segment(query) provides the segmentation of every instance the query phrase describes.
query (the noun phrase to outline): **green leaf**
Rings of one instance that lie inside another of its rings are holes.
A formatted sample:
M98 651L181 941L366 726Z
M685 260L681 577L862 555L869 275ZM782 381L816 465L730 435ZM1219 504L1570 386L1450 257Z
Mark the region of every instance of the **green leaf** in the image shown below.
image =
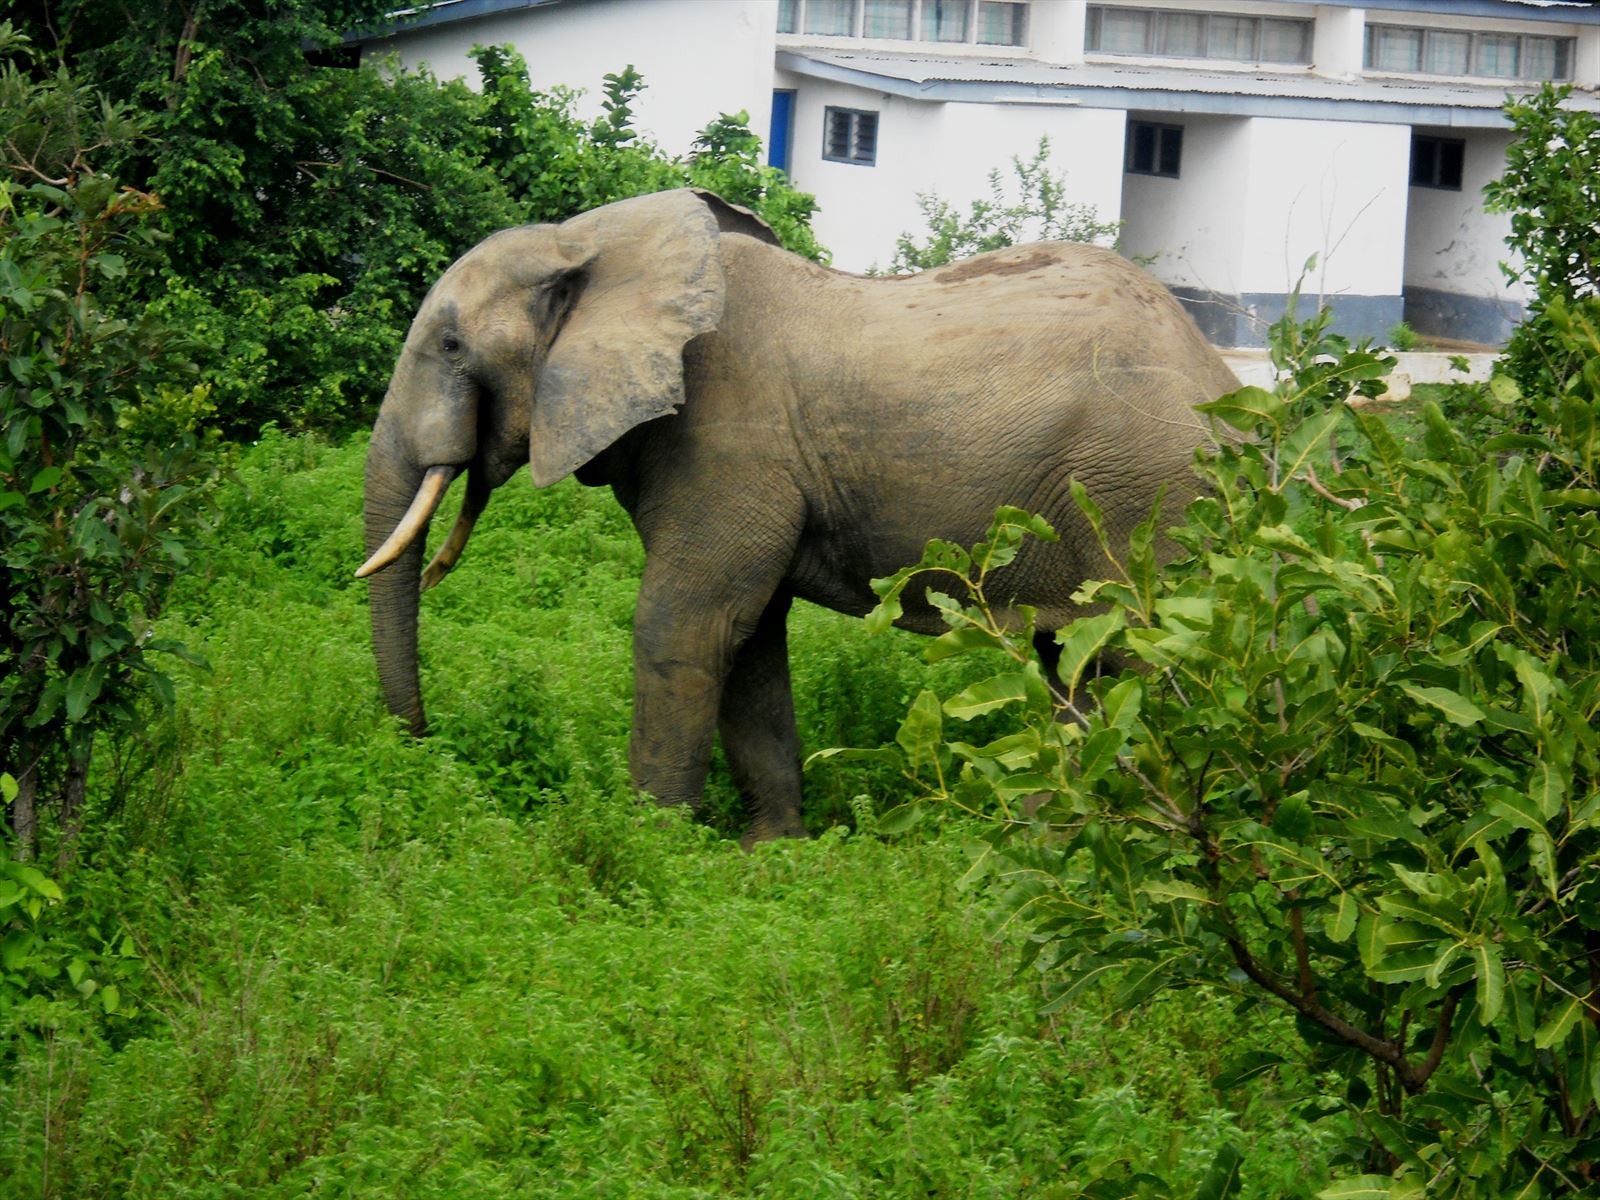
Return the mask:
M61 901L64 897L60 887L37 868L27 864L13 862L6 865L7 874L37 894L51 901Z
M924 689L913 702L896 735L896 741L905 753L908 765L913 772L925 765L936 762L942 743L942 717L939 698L931 689Z
M1537 1049L1548 1050L1560 1046L1576 1026L1585 1009L1586 997L1571 996L1558 1006L1554 1014L1535 1033L1534 1042Z
M1068 696L1075 694L1084 672L1116 634L1126 628L1126 614L1121 608L1106 613L1078 619L1056 632L1056 640L1062 649L1057 671Z
M1483 720L1485 715L1482 709L1456 692L1442 687L1421 687L1403 682L1400 688L1415 700L1439 711L1451 722L1459 726L1469 727Z
M1485 942L1472 947L1476 970L1476 989L1478 1020L1485 1026L1492 1024L1499 1014L1503 1005L1505 986L1505 977L1499 946L1493 943Z
M1001 641L987 630L971 625L950 630L932 641L925 650L924 657L927 662L933 663L968 653L974 650L995 648L1001 645Z
M1230 1144L1224 1144L1216 1153L1206 1175L1193 1195L1193 1200L1222 1200L1239 1194L1242 1189L1241 1169L1244 1157L1237 1148Z
M1145 882L1140 888L1144 893L1159 901L1172 901L1185 900L1208 905L1216 903L1214 899L1207 891L1197 886L1170 879L1158 879Z
M1335 942L1345 942L1355 930L1360 913L1359 906L1354 897L1348 892L1341 891L1332 901L1331 907L1324 913L1324 927L1328 937Z
M1028 694L1027 680L1023 672L1010 672L974 683L944 703L944 712L953 718L965 720L1007 705L1025 700Z
M29 495L34 495L56 486L62 475L62 469L58 466L48 466L36 473L29 487Z
M1125 732L1131 732L1136 724L1141 707L1143 692L1143 680L1136 676L1123 680L1108 691L1102 702L1102 714L1107 727L1119 729Z
M925 814L925 805L919 801L913 801L890 809L879 817L876 823L876 831L881 834L891 835L905 832L917 824Z
M1530 796L1509 787L1497 787L1485 793L1486 805L1489 812L1517 827L1535 831L1548 836L1543 813L1538 803Z
M1396 1192L1397 1182L1389 1176L1373 1175L1360 1175L1341 1180L1316 1193L1317 1200L1389 1200L1393 1196L1408 1194Z
M1286 405L1280 398L1259 387L1247 386L1213 401L1197 405L1197 410L1216 417L1235 429L1245 433L1253 433L1262 424L1278 425Z

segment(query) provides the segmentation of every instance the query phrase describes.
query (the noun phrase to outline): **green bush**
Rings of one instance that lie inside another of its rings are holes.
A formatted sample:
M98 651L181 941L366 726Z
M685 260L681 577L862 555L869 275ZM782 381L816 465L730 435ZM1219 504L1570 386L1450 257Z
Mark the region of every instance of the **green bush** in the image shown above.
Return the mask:
M42 808L55 808L64 856L81 822L91 749L97 731L137 729L144 721L143 697L151 692L171 703L172 686L155 655L182 647L155 636L154 621L200 538L218 472L214 448L199 431L212 406L179 337L144 306L139 294L163 236L157 201L95 170L89 156L136 140L138 123L62 73L34 84L17 60L31 53L8 23L0 24L0 145L0 401L0 762L14 773L19 788L10 806L17 853L27 859L40 842Z
M984 595L1026 535L1055 536L1039 518L1003 509L986 543L971 550L934 542L922 562L880 582L876 624L893 618L901 591L926 570L956 573L969 595L935 597L951 627L931 655L997 646L1013 659L1007 670L944 700L927 690L912 705L894 745L873 753L896 763L926 796L888 819L897 828L933 800L991 814L996 823L982 867L1004 891L1003 908L1033 933L1026 957L1055 981L1053 1007L1113 980L1117 1008L1133 1008L1161 990L1234 985L1287 1009L1319 1069L1332 1073L1366 1137L1322 1196L1577 1194L1600 1158L1600 1006L1590 950L1600 932L1600 668L1592 649L1600 639L1600 301L1546 311L1566 360L1581 365L1554 395L1525 396L1524 431L1468 442L1426 403L1420 442L1400 444L1379 417L1342 401L1387 365L1358 350L1330 359L1311 329L1276 336L1301 348L1300 370L1274 394L1249 387L1202 407L1235 430L1201 469L1209 491L1171 532L1184 556L1158 570L1155 516L1137 531L1114 579L1085 586L1080 598L1105 610L1063 629L1059 684L1037 665L1028 633L1005 630ZM997 710L1013 714L1004 736L978 743L954 740L944 721ZM1251 1038L1225 1068L1236 1079L1274 1070L1283 1056ZM1111 649L1144 669L1084 685L1091 661ZM1079 488L1079 506L1098 531L1098 510Z
M964 217L954 205L932 193L917 196L919 208L927 223L927 235L920 243L908 232L899 236L888 274L906 274L1026 241L1053 239L1089 243L1107 243L1119 233L1120 222L1100 222L1093 206L1067 201L1064 175L1051 171L1050 140L1043 135L1032 158L1012 157L1013 182L1004 179L999 168L989 172L989 198L972 201Z

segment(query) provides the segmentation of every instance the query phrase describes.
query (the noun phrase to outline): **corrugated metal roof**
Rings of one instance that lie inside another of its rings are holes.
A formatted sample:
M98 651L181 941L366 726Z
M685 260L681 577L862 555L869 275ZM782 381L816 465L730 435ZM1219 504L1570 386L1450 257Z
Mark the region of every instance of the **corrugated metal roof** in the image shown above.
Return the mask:
M1371 77L1336 79L1305 72L1283 72L1102 62L1060 65L1023 58L948 56L802 47L780 48L777 66L790 71L930 101L1075 103L1090 107L1147 108L1257 115L1290 115L1329 119L1392 121L1434 124L1499 125L1507 88L1504 83L1478 85L1451 81ZM1600 99L1587 92L1574 92L1572 105L1600 112Z

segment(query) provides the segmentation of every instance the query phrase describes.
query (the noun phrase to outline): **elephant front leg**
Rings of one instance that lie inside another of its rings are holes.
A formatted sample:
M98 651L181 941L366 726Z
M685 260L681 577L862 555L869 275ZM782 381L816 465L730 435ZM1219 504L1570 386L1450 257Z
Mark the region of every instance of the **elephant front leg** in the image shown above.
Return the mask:
M725 682L741 646L758 623L768 597L751 595L731 607L727 596L712 597L710 588L687 588L669 571L656 572L648 562L634 622L635 691L629 754L634 785L663 805L689 804L699 811Z
M787 657L786 626L789 596L779 594L750 614L643 597L635 622L635 698L629 762L635 786L661 803L700 806L714 737L719 725L734 778L753 819L744 844L781 836L806 836L800 813L801 774Z
M752 634L738 650L721 696L719 728L732 775L750 815L750 826L741 843L748 849L755 842L781 837L807 837L801 814L801 765L792 694L785 626L791 600L782 592L769 602Z

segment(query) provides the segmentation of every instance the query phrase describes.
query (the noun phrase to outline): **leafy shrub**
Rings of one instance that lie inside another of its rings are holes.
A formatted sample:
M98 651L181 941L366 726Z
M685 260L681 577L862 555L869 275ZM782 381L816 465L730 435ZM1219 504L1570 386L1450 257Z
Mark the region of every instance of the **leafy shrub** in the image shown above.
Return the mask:
M14 770L19 787L11 808L18 853L30 857L39 841L41 804L56 806L66 847L81 823L91 748L97 731L137 729L145 718L139 702L151 690L170 704L173 687L153 656L182 647L154 635L153 622L199 539L218 472L213 448L197 430L212 408L176 335L145 309L137 296L162 235L159 202L96 171L88 156L101 147L124 145L139 134L136 122L62 73L35 85L14 60L30 51L7 23L0 25L3 167L0 185L0 341L0 540L0 761Z
M1485 211L1509 214L1511 230L1506 240L1519 261L1501 266L1508 279L1524 281L1531 294L1526 318L1513 333L1505 351L1505 371L1523 390L1553 394L1573 368L1568 343L1545 315L1552 304L1570 305L1581 297L1594 295L1600 280L1600 238L1592 216L1600 202L1600 122L1593 113L1563 106L1572 86L1546 83L1536 92L1508 99L1504 109L1517 135L1507 151L1504 173L1484 187Z
M1322 1196L1577 1194L1600 1161L1600 982L1588 964L1600 924L1600 665L1593 652L1600 619L1600 386L1600 300L1546 311L1566 360L1582 364L1554 395L1525 396L1527 431L1469 443L1426 403L1420 445L1399 444L1378 416L1340 401L1386 365L1358 351L1333 362L1315 353L1276 394L1249 387L1203 407L1246 437L1223 442L1201 471L1211 490L1171 533L1185 556L1158 571L1155 516L1136 531L1117 578L1085 586L1080 597L1106 609L1060 631L1060 683L1046 678L1027 640L997 623L984 589L1028 535L1055 536L1040 519L1002 509L987 541L971 551L933 542L922 562L880 582L876 623L893 619L901 591L926 570L956 573L969 596L934 596L951 627L932 654L998 646L1012 657L1011 668L944 700L924 691L885 751L932 798L995 815L985 868L1005 890L1004 908L1034 931L1026 956L1056 980L1055 1006L1113 978L1118 1008L1132 1008L1160 990L1237 979L1291 1012L1320 1069L1334 1072L1369 1141ZM995 709L1014 714L1007 735L980 745L951 739L943 722ZM1145 669L1085 685L1092 659L1112 649ZM1275 1052L1250 1044L1228 1069L1249 1074L1280 1061ZM1100 514L1080 488L1077 502L1097 531ZM1287 341L1317 350L1304 329Z
M918 206L927 223L927 236L919 244L909 232L899 236L889 269L889 274L906 274L1025 241L1052 239L1090 243L1106 243L1117 235L1120 223L1099 221L1092 205L1067 202L1064 176L1051 170L1049 138L1043 135L1032 158L1013 157L1014 184L1006 182L998 168L989 173L990 197L973 201L965 217L949 202L932 193L918 195Z

